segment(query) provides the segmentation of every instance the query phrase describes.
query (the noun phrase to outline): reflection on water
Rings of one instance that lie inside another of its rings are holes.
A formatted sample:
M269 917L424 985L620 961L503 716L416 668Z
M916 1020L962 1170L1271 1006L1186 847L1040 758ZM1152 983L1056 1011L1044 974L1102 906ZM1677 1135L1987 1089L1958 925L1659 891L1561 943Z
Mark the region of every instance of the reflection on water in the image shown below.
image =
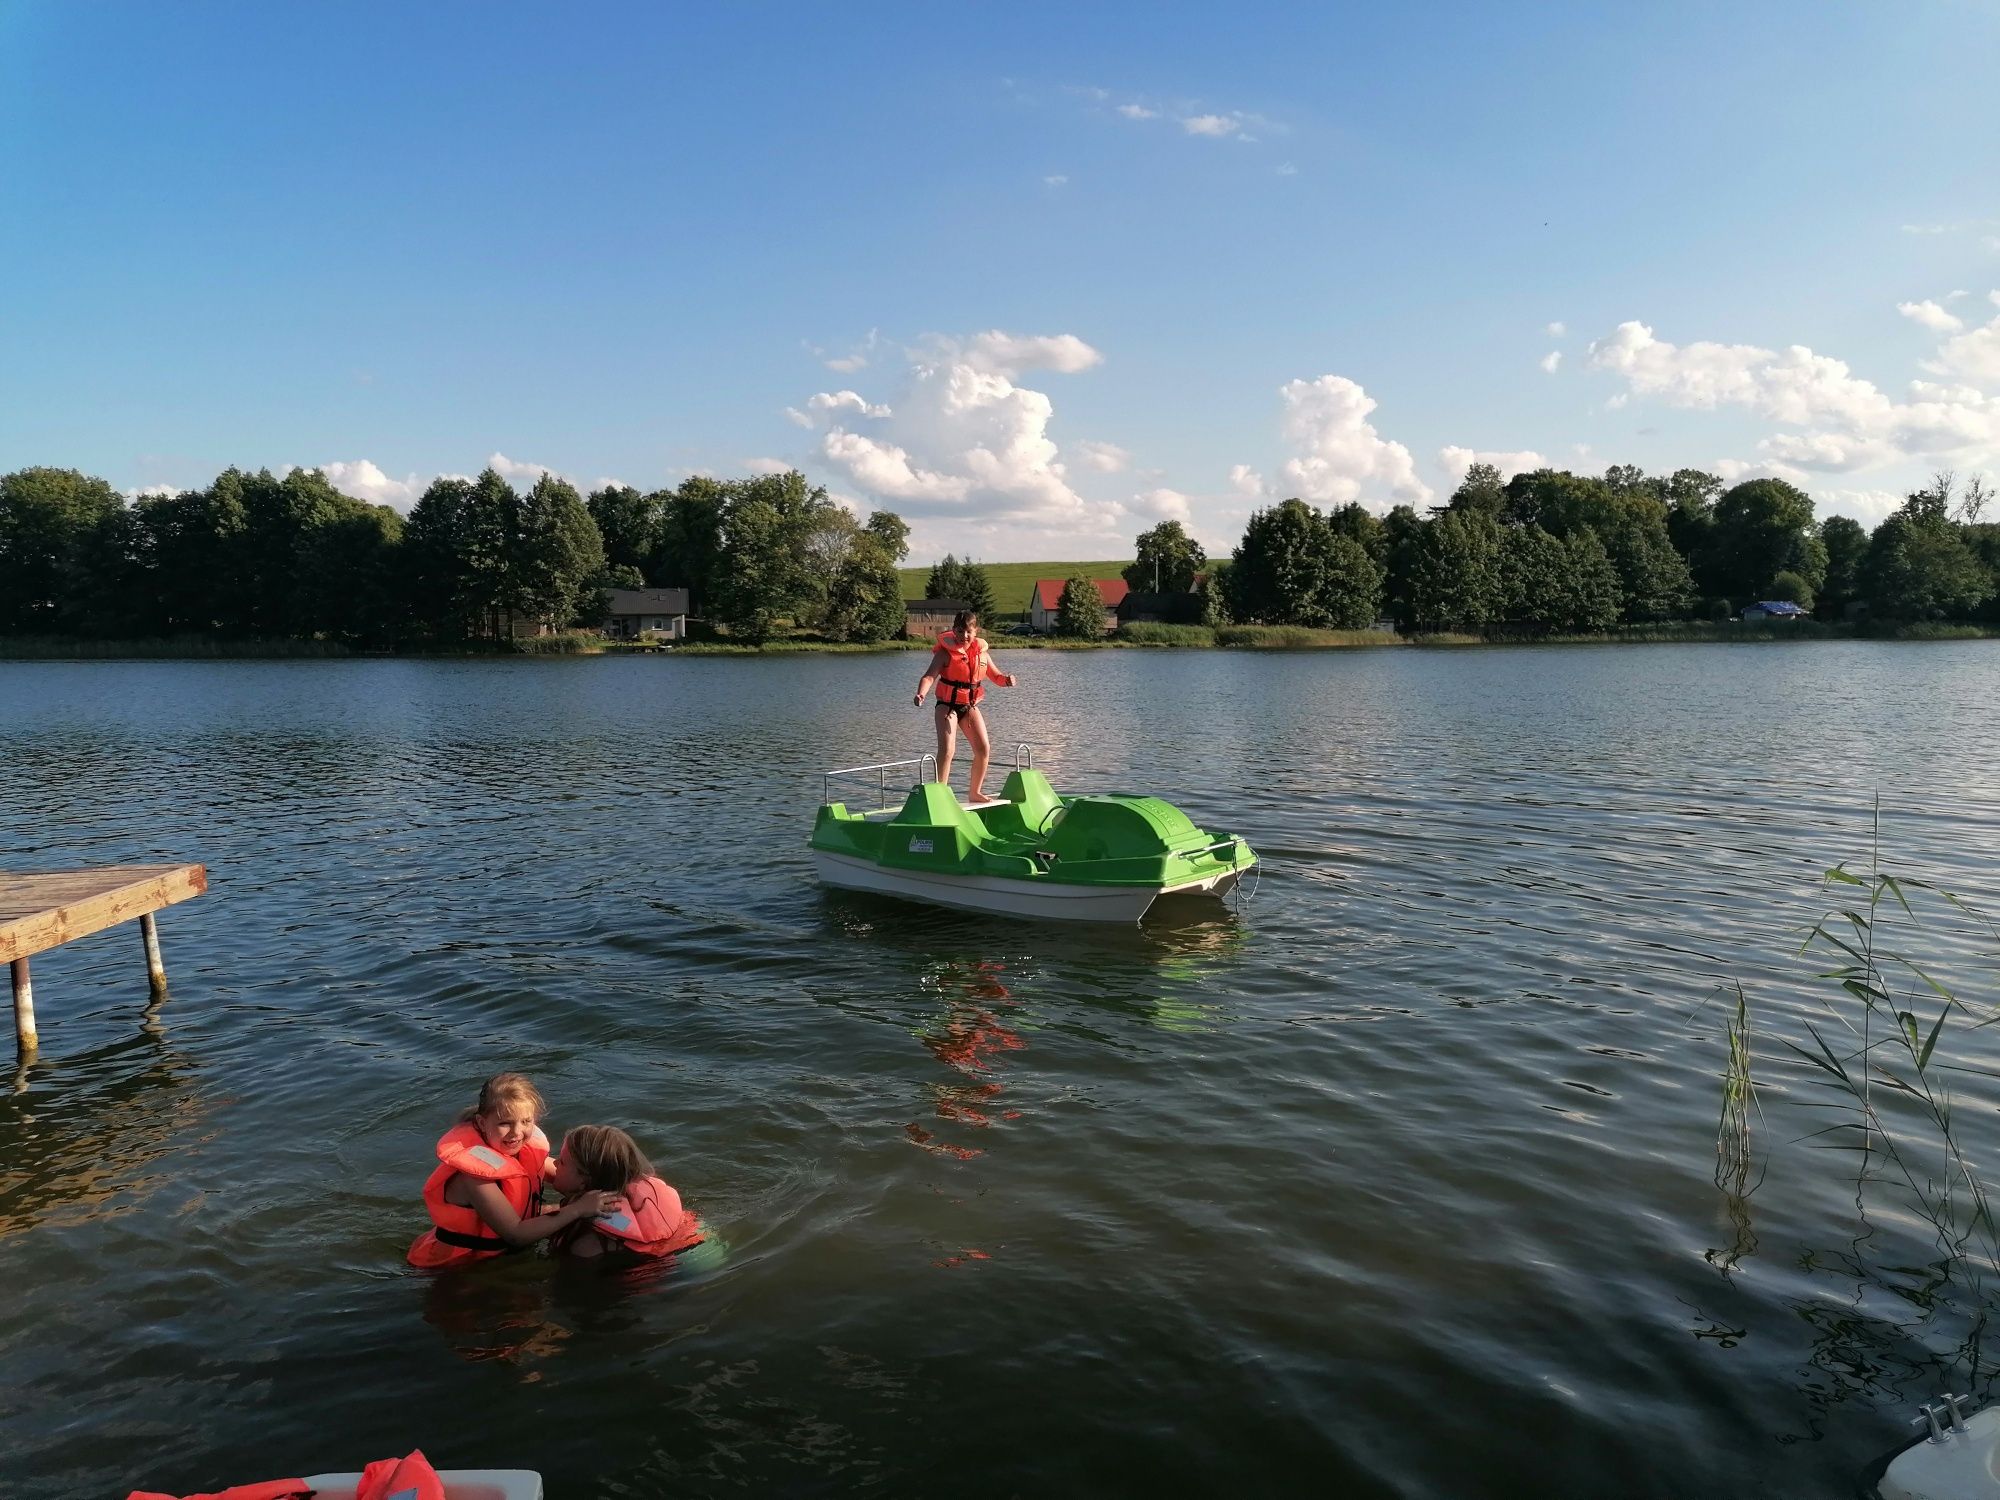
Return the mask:
M1902 1434L1902 1405L1989 1373L1923 1226L1884 1213L1852 1244L1853 1188L1760 1122L1775 1167L1761 1186L1714 1179L1721 1026L1687 1020L1720 981L1743 980L1776 1027L1816 1013L1792 952L1821 907L1816 871L1864 852L1878 788L1899 864L1977 901L2000 895L2000 777L1987 754L2000 648L1850 645L1779 650L1037 654L994 730L1031 741L1058 789L1162 792L1203 826L1240 830L1266 859L1261 886L1109 931L989 919L817 888L803 848L820 769L926 750L901 659L0 665L0 811L9 868L173 858L206 862L213 885L167 925L176 998L144 1029L125 943L82 941L37 961L43 1056L0 1102L0 1279L34 1293L0 1315L8 1494L50 1500L146 1483L192 1492L230 1472L331 1469L418 1444L446 1463L535 1466L588 1494L1307 1491L1359 1496L1830 1494ZM439 1122L497 1069L527 1069L551 1100L550 1133L588 1119L624 1124L731 1249L726 1261L607 1274L532 1256L429 1279L402 1270ZM1987 1152L2000 1084L1970 1072L1955 1089L1970 1141ZM1785 725L1780 765L1746 723ZM1991 1068L2000 1027L1966 1061Z
M19 1067L13 1093L0 1096L0 1217L0 1239L42 1226L71 1227L134 1210L154 1191L176 1187L184 1196L181 1212L198 1211L203 1194L172 1168L174 1157L198 1145L205 1108L196 1060L171 1044L159 1024L157 1008L149 1007L133 1035L97 1046L81 1054Z

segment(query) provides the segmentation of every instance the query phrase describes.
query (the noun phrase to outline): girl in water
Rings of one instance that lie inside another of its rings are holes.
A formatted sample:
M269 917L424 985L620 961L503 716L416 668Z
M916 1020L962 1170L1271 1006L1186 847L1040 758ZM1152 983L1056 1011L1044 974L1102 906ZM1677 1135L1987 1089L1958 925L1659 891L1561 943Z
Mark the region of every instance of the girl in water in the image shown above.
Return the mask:
M698 1217L684 1208L676 1190L662 1180L628 1133L613 1126L579 1125L567 1133L552 1169L552 1184L565 1196L577 1194L565 1207L591 1199L613 1198L610 1210L598 1210L571 1225L556 1242L565 1253L586 1259L607 1256L659 1258L701 1245L705 1232Z
M919 708L935 682L937 695L934 717L937 740L937 781L948 786L955 749L957 729L961 721L972 751L968 803L976 804L985 800L983 785L990 759L990 741L979 707L988 680L1005 687L1015 686L1016 678L996 670L987 641L979 633L977 612L968 610L956 613L952 630L940 634L929 666L919 684L914 701Z
M423 1201L434 1225L412 1244L406 1257L411 1265L429 1270L466 1264L518 1250L553 1236L578 1221L619 1208L614 1193L588 1190L552 1214L540 1213L540 1198L549 1160L548 1140L536 1123L545 1109L543 1098L523 1074L502 1072L483 1084L478 1100L437 1143L438 1164L423 1187Z

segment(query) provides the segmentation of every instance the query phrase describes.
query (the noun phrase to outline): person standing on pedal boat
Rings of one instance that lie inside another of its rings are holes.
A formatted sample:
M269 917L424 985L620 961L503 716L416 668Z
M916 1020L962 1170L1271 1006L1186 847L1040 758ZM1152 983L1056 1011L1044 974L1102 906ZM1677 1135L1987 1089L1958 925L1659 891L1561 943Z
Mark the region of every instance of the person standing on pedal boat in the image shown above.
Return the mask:
M977 612L967 610L956 613L952 629L941 634L929 665L916 690L914 702L920 708L935 683L936 691L937 781L948 786L960 723L972 752L968 801L976 803L985 798L983 786L990 759L990 741L979 707L987 681L1010 688L1017 680L994 667L989 644L979 632Z

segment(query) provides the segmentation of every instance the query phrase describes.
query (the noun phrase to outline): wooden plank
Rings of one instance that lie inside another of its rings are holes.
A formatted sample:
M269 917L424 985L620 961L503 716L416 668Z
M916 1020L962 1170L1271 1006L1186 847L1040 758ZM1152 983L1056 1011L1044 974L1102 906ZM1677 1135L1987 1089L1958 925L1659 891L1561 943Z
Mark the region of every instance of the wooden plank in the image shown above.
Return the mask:
M32 873L0 873L0 962L12 962L202 894L208 886L205 867L198 864L127 866Z

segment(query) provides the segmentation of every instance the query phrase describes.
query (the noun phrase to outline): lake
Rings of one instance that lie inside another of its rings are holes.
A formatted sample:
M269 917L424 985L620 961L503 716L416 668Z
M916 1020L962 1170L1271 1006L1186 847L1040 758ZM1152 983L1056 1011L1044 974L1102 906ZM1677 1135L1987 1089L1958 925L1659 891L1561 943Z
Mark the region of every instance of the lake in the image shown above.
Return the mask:
M926 750L929 718L909 707L919 657L0 664L0 866L201 860L212 891L159 919L173 995L149 1014L137 932L122 927L35 960L43 1053L0 1099L0 1488L17 1497L123 1494L338 1469L420 1445L441 1465L538 1467L552 1495L1318 1492L1351 1496L1832 1495L1908 1431L1909 1408L1965 1381L1963 1307L1920 1270L1936 1253L1909 1214L1856 1215L1851 1157L1819 1148L1806 1067L1784 1051L1831 990L1798 943L1827 903L1822 867L1868 860L1878 795L1886 863L2000 906L1999 650L1989 643L1005 654L1023 684L990 700L996 741L1028 741L1059 791L1150 790L1253 842L1265 870L1243 899L1115 931L1026 924L819 890L804 852L821 769ZM551 1100L550 1132L585 1121L624 1124L729 1246L721 1266L615 1277L530 1256L444 1278L405 1268L435 1139L490 1072L519 1066ZM1761 1186L1737 1200L1714 1185L1726 983L1742 982L1756 1014ZM1989 1163L2000 1089L1972 1071L1957 1085L1961 1138ZM1990 1001L1992 964L1940 922L1937 961Z

